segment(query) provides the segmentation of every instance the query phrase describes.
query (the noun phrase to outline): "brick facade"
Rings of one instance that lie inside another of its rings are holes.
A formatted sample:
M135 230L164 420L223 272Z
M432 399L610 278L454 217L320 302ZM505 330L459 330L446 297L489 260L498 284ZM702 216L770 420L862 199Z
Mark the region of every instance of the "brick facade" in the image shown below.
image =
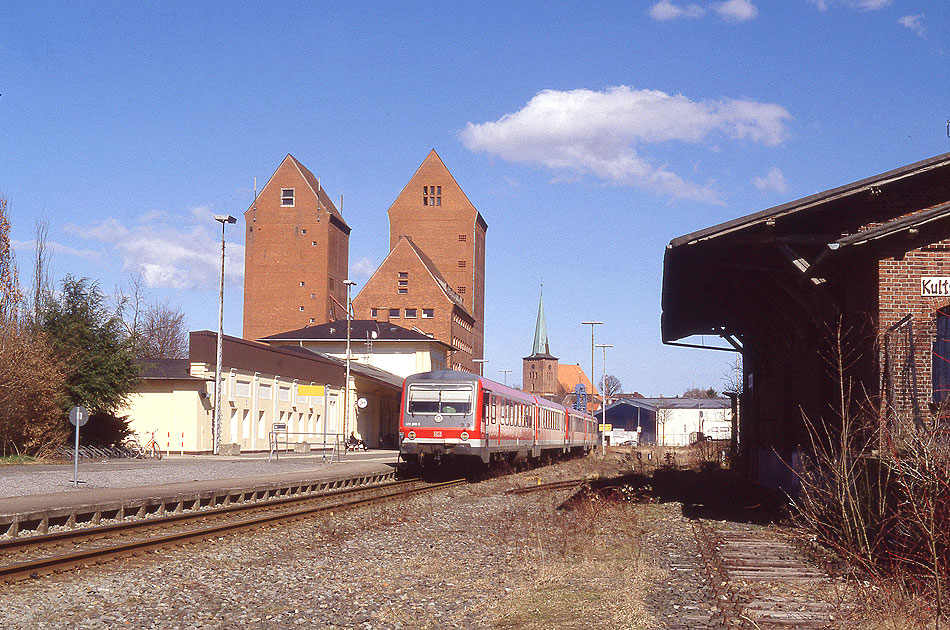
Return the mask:
M246 228L243 337L253 340L272 334L345 318L346 289L343 283L348 273L348 240L350 229L314 175L292 156L288 154L244 215Z
M391 252L353 301L357 317L389 321L390 311L399 313L400 325L417 328L455 347L449 362L453 369L477 372L477 365L471 359L483 357L484 327L485 238L487 225L433 149L389 208ZM416 309L416 317L407 319L407 309ZM423 317L424 309L432 309L432 318Z
M524 391L554 400L558 397L559 392L558 371L558 358L548 355L538 355L523 358L523 383L522 387Z

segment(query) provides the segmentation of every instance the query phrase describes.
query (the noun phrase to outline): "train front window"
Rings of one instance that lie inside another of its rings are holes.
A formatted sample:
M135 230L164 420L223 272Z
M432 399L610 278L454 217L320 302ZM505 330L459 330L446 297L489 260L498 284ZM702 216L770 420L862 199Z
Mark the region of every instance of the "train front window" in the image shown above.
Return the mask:
M453 386L431 386L411 385L409 391L408 412L414 414L470 415L473 407L474 387L465 385Z

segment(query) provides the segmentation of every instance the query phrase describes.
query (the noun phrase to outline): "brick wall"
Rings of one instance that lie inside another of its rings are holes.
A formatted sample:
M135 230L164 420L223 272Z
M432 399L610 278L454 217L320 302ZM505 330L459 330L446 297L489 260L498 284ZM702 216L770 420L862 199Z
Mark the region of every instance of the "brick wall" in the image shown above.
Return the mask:
M337 304L345 304L345 287L342 282L347 276L349 227L339 219L331 216L337 210L322 190L319 203L313 187L292 156L288 156L261 191L255 203L245 213L246 244L243 337L253 340L272 334L324 323L345 316L345 309ZM281 195L284 188L294 189L294 206L281 206Z

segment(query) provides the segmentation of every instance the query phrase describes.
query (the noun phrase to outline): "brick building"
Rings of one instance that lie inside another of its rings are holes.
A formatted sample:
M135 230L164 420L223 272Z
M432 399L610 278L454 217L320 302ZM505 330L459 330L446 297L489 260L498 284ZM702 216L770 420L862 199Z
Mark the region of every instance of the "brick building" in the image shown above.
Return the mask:
M316 177L289 153L245 213L246 232L243 337L253 341L272 334L345 318L346 287L343 283L348 273L348 241L350 229Z
M546 329L546 321L544 316L543 295L539 300L539 306L535 332L531 355L523 358L523 390L529 393L555 400L559 392L558 370L558 358L551 354Z
M718 335L728 342L723 349L742 352L744 375L739 401L739 456L753 475L778 486L791 481L786 464L794 451L810 443L804 420L834 425L842 412L868 418L868 411L882 423L882 439L889 440L911 430L947 430L940 408L950 389L950 164L950 154L945 154L673 239L667 248L664 265L662 331L664 342L674 344L692 335ZM846 385L846 409L841 409L841 384ZM843 374L836 369L840 357Z
M559 359L551 354L546 328L542 295L539 299L539 306L535 332L531 355L523 358L523 390L562 404L573 405L575 401L575 390L578 385L583 385L588 398L587 411L591 413L601 405L597 391L578 364L559 364Z
M487 224L469 200L436 152L432 150L388 210L390 225L390 252L354 299L353 306L356 317L387 321L400 320L403 327L414 328L453 345L450 368L475 372L478 365L471 360L483 357L484 325L485 240Z

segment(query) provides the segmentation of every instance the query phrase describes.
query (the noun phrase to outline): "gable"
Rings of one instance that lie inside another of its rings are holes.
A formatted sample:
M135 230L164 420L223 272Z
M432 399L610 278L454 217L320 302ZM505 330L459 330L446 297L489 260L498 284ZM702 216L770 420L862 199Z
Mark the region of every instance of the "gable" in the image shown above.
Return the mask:
M260 212L262 208L284 210L319 209L318 216L325 212L331 222L347 234L351 231L340 213L314 174L289 153L265 184L246 211L245 216L256 209ZM294 188L294 207L281 206L281 192L282 188Z
M487 230L486 223L433 148L404 187L388 210L392 221L393 212L412 211L432 220L462 220L473 224L478 221ZM428 194L426 189L433 186L437 187L437 194Z

